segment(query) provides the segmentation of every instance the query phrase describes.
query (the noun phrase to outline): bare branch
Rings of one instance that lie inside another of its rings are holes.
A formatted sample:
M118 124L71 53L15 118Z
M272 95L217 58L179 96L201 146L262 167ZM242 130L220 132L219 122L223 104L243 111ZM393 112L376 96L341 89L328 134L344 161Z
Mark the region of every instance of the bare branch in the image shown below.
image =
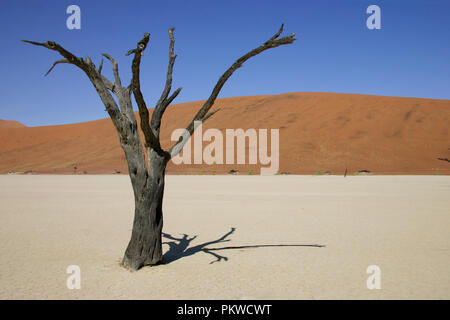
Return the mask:
M170 28L168 31L170 41L169 48L169 60L168 69L167 73L165 86L160 98L157 103L154 111L152 115L151 124L152 129L155 133L158 140L161 122L162 117L167 107L175 98L181 90L181 88L177 89L168 99L169 92L170 94L172 84L172 80L173 68L177 55L174 54L174 45L175 41L173 31L174 33L175 28Z
M214 115L216 113L222 109L218 108L209 113L200 120L203 122L205 121Z
M166 109L172 102L182 90L182 86L172 93L170 97L166 99L160 104L157 105L153 112L151 122L151 126L154 133L155 131L155 136L159 139L160 126L161 124L162 117Z
M98 75L103 82L107 89L117 95L118 93L118 88L122 88L119 86L117 86L107 78L103 75L101 73L103 67L103 63L104 61L102 57L99 67L96 70ZM86 60L87 63L91 65L94 70L96 68L95 65L89 57L88 55L85 60Z
M48 48L47 43L41 43L33 41L25 40L20 40L23 42L39 46L42 46Z
M42 46L60 53L60 55L67 59L69 62L77 66L86 72L86 69L87 65L82 58L79 58L74 55L56 43L51 41L49 41L42 43L31 41L26 40L22 40L23 42L39 46Z
M114 84L114 83L104 76L105 75L100 74L100 77L104 83L107 89L115 93L116 93L116 88Z
M194 122L204 119L210 109L213 105L218 95L225 83L235 71L243 65L248 59L261 53L266 50L283 45L292 44L296 39L294 38L295 34L294 32L289 36L278 38L282 33L284 25L281 26L278 32L268 40L258 47L244 55L234 62L232 66L226 70L224 74L220 77L207 101L202 106L186 129L191 136L194 131ZM181 139L171 147L169 153L173 156L177 154L176 150L180 153L181 149L176 144L183 144L187 143Z
M66 59L61 59L63 60L59 60L53 63L52 67L48 70L44 76L47 76L53 69L57 64L64 63L71 63Z
M136 101L138 107L140 118L141 130L143 131L145 139L145 145L150 146L155 149L160 149L159 141L155 136L151 129L150 124L149 117L149 113L140 88L140 65L141 57L149 41L150 35L151 34L145 33L143 39L139 41L136 48L128 51L127 55L134 53L134 57L132 63L132 79L130 85Z
M236 70L242 66L244 62L252 57L257 55L261 53L266 50L280 46L293 43L296 39L294 38L295 34L275 40L271 39L278 35L278 33L262 45L255 49L249 52L237 60L219 79L210 96L203 106L194 118L194 120L199 120L207 113L214 103L220 91L225 83L234 72Z
M160 98L158 102L159 106L168 96L170 92L172 83L172 78L173 68L177 55L174 54L174 41L175 43L173 32L176 29L172 28L168 31L170 41L169 50L169 61L167 74L166 79L165 87Z
M119 90L116 90L121 88L121 85L116 85L103 75L102 76L101 72L103 65L103 58L101 61L100 65L98 69L96 69L95 64L94 64L89 56L86 56L85 61L87 64L91 66L93 70L96 70L97 74L103 82L107 89L114 93L117 97ZM120 84L120 78L119 80L119 84ZM118 74L117 72L117 76L118 78Z
M108 90L112 90L112 83L100 74L98 72L89 57L86 58L86 61L74 55L55 42L49 41L42 43L33 41L23 40L23 42L38 46L41 46L51 50L56 51L66 59L55 62L51 69L46 73L48 74L57 63L69 63L75 65L85 72L96 89L110 116L116 126L120 126L121 116L119 108Z
M181 92L182 88L183 87L180 87L174 91L169 98L166 99L165 103L166 105L164 109L173 102L173 101L178 95ZM164 111L163 112L164 114Z
M281 24L281 26L278 32L266 42L266 43L270 41L272 41L276 39L280 36L283 31L284 27L284 24Z
M90 57L88 56L86 56L85 61L87 64L93 66L95 69L95 66Z
M102 57L98 70L98 73L101 74L104 60L103 59Z
M101 54L108 59L111 63L112 65L114 78L115 80L114 82L115 86L120 87L118 88L122 87L121 82L119 75L118 68L118 64L114 58L108 54L104 53Z
M191 123L192 127L193 128L188 128L184 130L183 134L182 134L177 142L169 149L168 153L169 153L171 158L177 155L182 150L184 146L190 138L195 130L196 130L198 126L214 115L216 113L222 109L218 108L217 108L203 117L201 120L195 120L195 121Z

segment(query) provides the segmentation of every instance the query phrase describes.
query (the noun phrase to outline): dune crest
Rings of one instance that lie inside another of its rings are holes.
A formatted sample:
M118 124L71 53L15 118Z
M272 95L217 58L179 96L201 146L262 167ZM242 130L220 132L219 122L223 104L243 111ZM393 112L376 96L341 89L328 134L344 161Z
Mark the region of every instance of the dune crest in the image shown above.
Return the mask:
M11 120L6 120L0 119L0 128L21 128L26 127L25 125L17 121Z

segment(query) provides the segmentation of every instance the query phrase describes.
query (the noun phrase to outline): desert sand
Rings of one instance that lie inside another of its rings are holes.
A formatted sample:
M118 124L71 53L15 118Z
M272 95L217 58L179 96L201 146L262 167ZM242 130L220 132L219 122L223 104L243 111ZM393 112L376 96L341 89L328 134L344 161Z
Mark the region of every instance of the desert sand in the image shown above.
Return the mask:
M0 299L316 299L450 299L450 212L450 177L446 176L241 176L167 176L164 205L165 257L167 264L131 272L118 266L130 236L133 213L133 199L128 175L0 175ZM81 289L68 290L66 286L66 267L77 264L81 269ZM378 265L381 270L381 289L368 290L366 286L368 265ZM217 242L224 235L226 242Z
M222 130L242 128L269 129L280 129L280 173L305 174L329 171L334 174L343 175L346 169L349 175L364 169L376 174L443 174L450 175L450 163L437 158L450 158L450 100L390 97L352 94L319 93L288 93L279 95L252 96L217 99L215 106L222 109L204 124L204 129L215 128ZM4 128L0 121L0 173L12 172L98 174L127 173L127 165L110 118L75 124L42 127ZM170 135L175 129L185 128L200 107L202 101L177 104L169 107L163 119L161 141L163 147L171 147ZM223 174L236 169L240 174L260 173L259 165L176 165L169 163L167 174ZM98 108L104 108L99 101Z

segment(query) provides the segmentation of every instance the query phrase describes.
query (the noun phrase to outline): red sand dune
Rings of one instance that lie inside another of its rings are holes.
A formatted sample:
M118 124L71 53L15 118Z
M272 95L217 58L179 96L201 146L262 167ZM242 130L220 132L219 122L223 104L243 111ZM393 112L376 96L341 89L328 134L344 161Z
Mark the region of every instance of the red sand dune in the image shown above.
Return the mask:
M280 128L280 173L311 174L320 171L329 171L334 174L344 174L346 167L349 175L360 170L369 170L375 174L450 174L450 163L436 158L450 158L450 137L449 133L450 113L450 100L442 100L377 96L349 94L313 93L289 93L279 95L224 98L217 101L215 106L222 110L205 122L203 130L210 128L219 128L225 134L225 129ZM39 127L5 128L5 121L0 121L0 173L15 172L54 173L127 173L125 158L119 144L117 135L109 118L96 121L66 125ZM173 105L166 111L162 126L162 146L171 146L170 135L174 129L185 127L201 105L200 101ZM170 162L167 172L174 174L224 174L232 169L238 170L240 174L259 173L259 165L175 165Z

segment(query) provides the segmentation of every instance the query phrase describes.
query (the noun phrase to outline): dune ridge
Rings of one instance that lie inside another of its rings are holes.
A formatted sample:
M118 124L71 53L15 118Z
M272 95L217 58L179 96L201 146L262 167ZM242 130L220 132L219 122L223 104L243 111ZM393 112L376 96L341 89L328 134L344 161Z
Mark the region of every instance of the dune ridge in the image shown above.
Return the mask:
M280 160L279 173L294 174L311 174L328 172L332 174L354 174L364 169L374 174L450 174L450 163L437 158L450 158L450 136L448 126L450 119L450 100L443 100L332 93L301 93L223 98L217 100L216 105L222 110L204 123L203 129L218 128L224 133L226 129L279 129L280 139ZM64 174L100 174L127 173L127 166L113 124L109 118L74 124L37 127L26 127L17 122L0 120L0 173L21 172ZM163 119L161 139L163 147L171 146L170 136L174 129L185 127L201 105L202 101L175 104L169 107ZM205 165L176 165L169 163L167 174L225 174L234 169L239 174L259 174L260 165Z
M8 120L0 119L0 128L21 128L26 127L25 125L17 121L12 120Z

